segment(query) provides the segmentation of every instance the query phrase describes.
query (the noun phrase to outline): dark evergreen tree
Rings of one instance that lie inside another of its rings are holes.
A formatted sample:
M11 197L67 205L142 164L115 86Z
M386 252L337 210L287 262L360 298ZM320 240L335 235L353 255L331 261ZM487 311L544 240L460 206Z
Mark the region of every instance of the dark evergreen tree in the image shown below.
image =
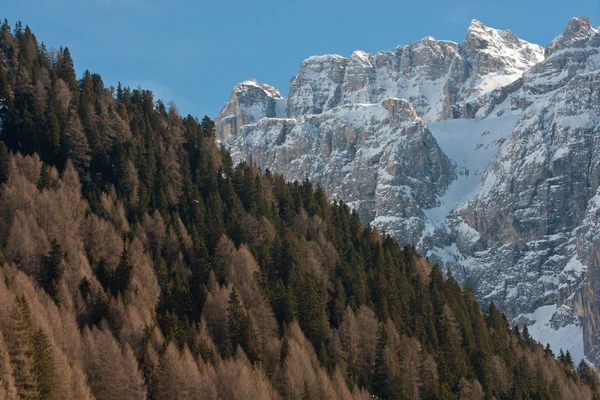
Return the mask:
M38 189L42 190L48 187L49 181L48 171L48 167L45 163L41 165L39 177L37 184Z
M283 333L281 343L279 359L279 365L283 368L285 364L285 362L289 354L289 340L287 332L285 325L283 327Z
M256 334L252 320L249 314L244 309L242 305L238 294L235 288L230 292L227 320L228 318L228 332L230 347L230 354L235 354L238 345L242 348L251 362L257 362L260 358Z
M48 400L52 400L56 398L55 391L53 358L52 347L46 334L41 328L38 328L33 335L34 353L34 371L37 383L40 399Z
M388 357L391 351L388 347L389 338L385 326L381 325L379 329L375 358L375 363L373 373L371 380L371 390L373 394L379 398L388 400L403 399L408 399L400 374L400 366L393 361L395 356Z
M0 185L7 182L9 173L10 164L9 153L7 148L4 142L0 141Z
M387 399L392 398L393 395L389 387L389 382L390 374L385 355L388 340L387 333L384 326L382 324L379 328L374 370L371 382L371 392L382 399Z
M125 245L123 250L121 254L119 262L114 272L113 285L112 289L115 294L120 292L124 292L128 286L131 280L132 267L131 263L129 259L129 254L128 245Z
M560 348L558 357L557 358L560 362L564 363L566 360L566 358L564 352L562 348Z
M58 63L57 68L57 73L58 77L62 79L66 83L73 94L78 94L78 83L74 67L74 63L68 47L66 47L60 51Z
M522 334L524 342L529 345L530 344L534 341L533 340L529 333L528 328L526 323L523 327Z
M567 350L564 359L565 364L571 369L575 368L574 367L574 365L572 357L569 350Z
M549 343L547 343L545 348L544 351L545 354L550 356L554 357L554 355L552 351Z
M49 254L43 257L42 266L40 273L40 284L53 300L58 303L58 285L64 271L63 258L63 252L59 243L54 238L51 243L51 248Z
M36 378L35 364L34 329L31 320L31 316L28 304L24 297L18 296L15 300L15 304L10 313L10 318L11 326L6 338L6 342L8 347L17 392L20 398L29 399L35 399L39 397L38 382Z

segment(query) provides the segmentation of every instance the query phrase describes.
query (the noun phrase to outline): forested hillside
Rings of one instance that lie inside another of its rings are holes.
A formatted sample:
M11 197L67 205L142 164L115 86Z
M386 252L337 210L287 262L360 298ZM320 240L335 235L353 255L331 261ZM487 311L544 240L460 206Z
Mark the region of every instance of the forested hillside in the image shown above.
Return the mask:
M343 203L330 202L323 190L306 182L287 183L281 177L245 164L234 166L227 151L216 144L213 121L180 116L176 107L156 100L148 89L106 88L100 76L87 71L77 79L69 49L50 50L38 42L30 29L18 23L13 30L5 21L0 30L0 306L0 399L370 399L584 399L599 398L597 376L583 363L575 368L569 354L555 355L532 340L527 331L511 330L505 317L491 304L484 312L472 293L418 255L412 247L400 247L395 240L361 224L359 215Z

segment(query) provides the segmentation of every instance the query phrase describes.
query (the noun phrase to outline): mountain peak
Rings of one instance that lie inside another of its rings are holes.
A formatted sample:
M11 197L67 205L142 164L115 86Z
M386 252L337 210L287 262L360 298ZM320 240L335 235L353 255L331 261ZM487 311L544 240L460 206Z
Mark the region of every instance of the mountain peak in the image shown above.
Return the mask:
M360 60L360 61L365 63L369 63L371 58L373 57L372 55L366 52L360 50L356 50L351 54L351 59L356 60Z
M506 31L500 30L493 28L487 26L477 19L473 19L470 24L467 30L467 38L470 36L484 36L499 35L503 36Z
M279 92L277 88L266 84L261 84L254 77L235 85L231 93L230 100L224 105L221 111L215 120L218 139L223 140L232 134L237 134L242 126L248 124L255 122L264 117L282 117L285 113L285 101Z
M592 34L598 32L592 27L591 22L588 17L572 17L569 21L565 30L561 35L565 38L575 41L589 38Z
M234 93L246 92L250 90L255 90L257 89L264 92L268 96L273 98L278 99L282 97L279 92L277 88L274 87L267 84L262 84L258 82L255 78L251 78L236 85L233 90L232 95L236 94Z
M253 77L250 78L242 82L241 81L241 85L259 85L259 82Z
M469 26L466 37L460 48L473 69L476 78L481 76L502 71L504 75L513 75L518 76L543 59L544 51L541 47L521 39L508 30L501 30L488 27L474 18Z
M469 30L473 29L486 28L486 26L480 21L476 19L472 19L469 26Z
M584 16L580 17L575 17L571 18L569 22L565 31L565 32L572 31L578 32L583 31L588 31L588 33L591 29L591 22L589 18Z
M570 47L584 47L592 36L598 34L598 30L592 27L590 19L587 17L572 17L569 21L565 30L548 45L546 49L546 56L547 56Z
M501 40L504 44L509 43L518 46L523 44L527 44L529 43L519 38L508 29L502 30L489 27L478 20L474 19L471 22L467 31L465 42L475 37L498 41Z
M371 54L356 49L349 58L334 54L327 54L308 57L301 64L298 74L290 80L289 99L283 99L276 89L251 79L240 84L235 88L230 101L217 117L217 130L232 125L232 133L237 133L242 124L253 123L264 117L291 118L306 114L319 114L345 103L379 103L387 97L407 98L412 102L419 116L428 121L433 121L453 115L453 105L462 99L475 97L515 81L535 64L543 59L543 48L520 39L508 30L499 30L488 27L474 18L469 26L466 38L462 45L428 36L407 45L397 47L394 52L382 52ZM422 85L408 85L415 80L421 81ZM232 116L242 116L235 120L234 127Z

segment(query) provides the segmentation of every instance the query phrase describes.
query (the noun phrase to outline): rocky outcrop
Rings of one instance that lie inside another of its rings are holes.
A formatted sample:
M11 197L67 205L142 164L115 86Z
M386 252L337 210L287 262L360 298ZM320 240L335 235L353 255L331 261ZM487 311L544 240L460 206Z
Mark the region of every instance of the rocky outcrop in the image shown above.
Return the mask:
M229 102L223 107L220 114L215 120L216 130L218 139L223 140L229 136L238 134L241 127L259 120L262 118L271 118L285 115L285 101L276 88L265 84L260 84L254 79L250 79L235 86L231 94Z
M342 87L344 82L345 71L348 61L346 58L336 55L326 55L322 56L314 56L309 58L302 63L299 74L292 79L290 86L290 93L287 102L287 116L292 117L307 114L318 114L331 109L340 104L342 95Z
M349 58L333 55L310 57L303 62L297 75L292 79L288 99L284 101L275 88L252 81L247 81L235 87L229 101L216 119L217 135L229 145L236 160L246 160L282 173L289 179L311 179L322 183L332 194L350 203L360 211L365 223L372 223L404 240L414 242L420 241L427 219L424 210L436 207L439 197L458 172L467 173L444 161L432 134L422 135L421 146L403 150L393 141L405 136L405 129L392 120L412 124L458 117L464 112L456 106L462 101L519 79L522 73L543 57L543 49L518 38L510 32L489 28L474 20L470 25L463 45L428 37L406 46L397 47L394 52L380 52L374 55L356 50ZM410 103L414 115L396 112L383 119L372 118L372 111L387 107L398 109L399 105ZM361 134L357 141L349 140L345 154L329 142L341 132L349 138L354 137L359 130ZM394 182L381 183L382 174L374 175L383 158ZM399 155L391 158L382 150L386 147L395 148ZM348 115L357 116L364 112L369 114L349 124ZM421 168L421 172L413 170L412 160ZM448 169L445 173L437 170L440 166ZM422 173L425 167L431 169L428 174ZM428 158L421 155L433 150ZM397 98L407 99L402 104Z

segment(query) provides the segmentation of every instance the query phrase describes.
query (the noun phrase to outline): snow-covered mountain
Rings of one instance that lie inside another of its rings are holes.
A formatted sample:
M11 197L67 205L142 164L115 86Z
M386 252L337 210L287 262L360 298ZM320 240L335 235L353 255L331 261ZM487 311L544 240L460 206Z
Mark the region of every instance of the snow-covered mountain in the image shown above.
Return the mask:
M483 303L493 300L517 323L527 323L533 336L556 347L568 348L576 359L584 356L600 365L600 311L596 293L600 290L600 139L600 35L587 18L573 18L564 31L544 49L516 37L509 31L495 30L473 20L462 44L427 37L412 44L372 55L357 50L349 58L333 55L310 57L301 64L299 74L292 79L287 100L275 88L250 80L237 85L216 120L218 137L231 149L234 160L252 162L283 174L287 179L311 179L359 210L365 223L370 223L406 242L415 243L431 260L452 268L454 275L472 287Z
M242 126L257 121L261 118L282 117L294 118L305 114L320 114L344 104L378 103L390 97L408 99L422 119L427 122L457 117L466 111L456 107L460 102L472 99L518 79L522 74L544 58L543 48L520 39L510 32L485 27L481 22L474 20L469 27L465 41L461 44L428 37L406 46L399 46L393 51L383 51L373 55L357 50L348 58L337 55L312 56L301 64L299 73L291 80L288 100L283 100L277 89L251 80L243 82L235 87L229 101L215 121L222 139L239 132Z

